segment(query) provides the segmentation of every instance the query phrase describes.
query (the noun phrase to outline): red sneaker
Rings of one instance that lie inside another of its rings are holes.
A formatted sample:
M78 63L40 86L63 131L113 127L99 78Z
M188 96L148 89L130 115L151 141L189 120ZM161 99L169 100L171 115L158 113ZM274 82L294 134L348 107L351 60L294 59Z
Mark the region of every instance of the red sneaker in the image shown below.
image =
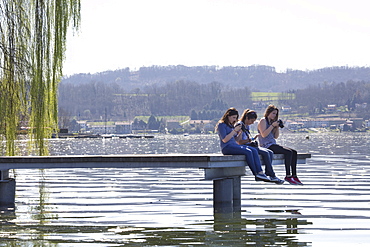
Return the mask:
M299 180L297 176L293 176L293 178L292 176L293 180L297 183L295 184L302 185L304 184Z
M294 177L288 177L286 176L284 180L288 182L293 185L298 185L298 183L292 178Z

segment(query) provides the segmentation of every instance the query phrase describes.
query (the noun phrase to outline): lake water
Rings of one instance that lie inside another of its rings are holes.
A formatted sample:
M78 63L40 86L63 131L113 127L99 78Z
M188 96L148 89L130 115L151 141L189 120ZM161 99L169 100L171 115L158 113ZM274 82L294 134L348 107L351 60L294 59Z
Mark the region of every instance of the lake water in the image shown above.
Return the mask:
M195 169L76 169L20 170L13 172L17 182L16 197L16 208L14 212L2 212L0 220L0 246L335 246L368 246L370 242L370 153L369 149L370 133L331 133L297 134L282 133L278 143L296 148L300 152L310 152L312 156L306 164L298 164L298 174L305 186L295 186L287 184L279 185L254 181L253 176L249 175L242 178L242 211L234 214L215 214L213 210L213 182L203 180L203 171ZM86 154L199 153L219 153L219 141L217 135L193 135L185 136L161 135L154 138L132 139L50 139L51 155ZM277 165L273 167L277 175L283 178L285 173L283 165Z

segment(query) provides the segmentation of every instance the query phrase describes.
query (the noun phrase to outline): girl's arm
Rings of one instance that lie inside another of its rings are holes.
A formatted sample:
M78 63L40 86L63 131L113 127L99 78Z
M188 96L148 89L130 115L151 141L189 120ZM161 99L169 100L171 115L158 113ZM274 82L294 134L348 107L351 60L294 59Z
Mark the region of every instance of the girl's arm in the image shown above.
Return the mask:
M267 129L266 126L267 126L266 119L261 119L259 123L258 124L258 129L261 136L263 138L267 137L269 134L274 128L271 124Z
M242 132L236 139L236 142L240 145L244 145L250 142L251 142L251 141L246 134Z
M237 132L241 130L241 126L238 126L232 129L233 130L229 133L225 133L227 132L227 129L226 124L222 124L222 125L218 127L218 130L220 138L223 143L226 143L237 134L238 134L237 138L240 134Z
M279 134L278 126L278 122L277 121L273 122L267 129L266 126L267 126L266 119L261 119L258 125L258 129L260 133L260 136L263 138L267 137L270 133L271 131L273 134L275 139L278 138Z
M272 130L275 139L277 139L279 136L279 128L277 125L275 128L274 126L273 132Z

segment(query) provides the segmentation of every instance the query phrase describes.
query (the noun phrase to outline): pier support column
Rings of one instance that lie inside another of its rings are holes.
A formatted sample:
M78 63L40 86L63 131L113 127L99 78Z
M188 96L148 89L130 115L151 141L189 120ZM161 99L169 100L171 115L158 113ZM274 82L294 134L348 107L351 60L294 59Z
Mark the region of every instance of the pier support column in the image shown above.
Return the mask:
M241 177L239 176L235 176L237 177L233 177L233 208L234 212L240 212L241 210Z
M235 176L237 177L217 179L213 181L213 193L214 211L221 213L228 213L240 210L241 208L241 180L240 176Z
M0 173L0 208L3 209L10 208L14 208L15 204L15 192L16 184L15 179L11 178L9 178L9 170L1 170Z

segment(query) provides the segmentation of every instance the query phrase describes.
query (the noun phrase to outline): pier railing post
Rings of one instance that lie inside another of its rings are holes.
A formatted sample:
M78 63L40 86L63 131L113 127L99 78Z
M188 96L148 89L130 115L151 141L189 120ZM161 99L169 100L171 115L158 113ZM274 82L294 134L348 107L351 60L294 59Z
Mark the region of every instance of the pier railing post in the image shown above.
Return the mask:
M16 186L15 179L13 178L9 178L9 170L0 170L0 208L2 209L6 209L13 208L14 210L15 202L15 190Z

